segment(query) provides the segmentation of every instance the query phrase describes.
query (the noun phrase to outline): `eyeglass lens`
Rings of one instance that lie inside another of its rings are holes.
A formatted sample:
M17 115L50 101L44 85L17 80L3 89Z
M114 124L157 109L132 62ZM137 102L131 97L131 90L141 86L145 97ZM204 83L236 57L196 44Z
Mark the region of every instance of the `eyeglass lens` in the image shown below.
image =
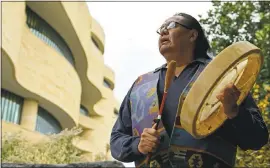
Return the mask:
M174 22L170 22L167 24L162 25L160 29L158 31L159 35L163 30L164 32L164 29L167 29L168 30L176 27L176 23Z

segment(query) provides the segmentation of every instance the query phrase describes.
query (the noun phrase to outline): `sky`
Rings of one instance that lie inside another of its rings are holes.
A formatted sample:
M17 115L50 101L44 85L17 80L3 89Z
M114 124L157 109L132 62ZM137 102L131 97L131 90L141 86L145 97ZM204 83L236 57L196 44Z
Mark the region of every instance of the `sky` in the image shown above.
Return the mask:
M208 10L212 7L211 2L87 2L90 14L93 17L99 22L103 29L105 34L105 45L104 60L105 64L112 68L115 74L115 85L114 94L120 105L131 86L138 76L150 71L151 71L165 63L165 60L159 52L158 47L158 40L159 36L156 31L166 19L179 12L187 13L199 20L198 14L205 15ZM124 166L134 166L132 162L128 164Z

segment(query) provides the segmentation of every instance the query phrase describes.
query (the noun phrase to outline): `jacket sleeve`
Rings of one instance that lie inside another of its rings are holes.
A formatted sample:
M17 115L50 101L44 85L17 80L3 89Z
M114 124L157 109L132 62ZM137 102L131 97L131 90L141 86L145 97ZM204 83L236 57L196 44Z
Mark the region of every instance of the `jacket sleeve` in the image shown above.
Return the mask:
M120 108L118 118L115 123L112 129L110 141L111 153L113 157L117 160L124 162L132 162L136 160L140 159L145 156L139 152L138 149L138 145L140 140L140 136L132 136L132 122L131 118L130 101L129 97L131 92L131 88L123 101Z
M231 124L232 124L237 145L242 149L245 150L249 149L254 150L258 150L264 146L268 141L269 135L267 127L262 117L261 113L250 93L246 98L239 107L239 115L234 118L230 120Z

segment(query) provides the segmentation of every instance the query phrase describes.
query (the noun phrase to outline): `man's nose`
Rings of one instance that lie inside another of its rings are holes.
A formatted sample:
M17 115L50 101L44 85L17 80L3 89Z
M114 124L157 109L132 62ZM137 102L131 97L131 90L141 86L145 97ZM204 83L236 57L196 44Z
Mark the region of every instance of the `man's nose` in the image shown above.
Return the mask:
M160 33L161 36L169 34L168 33L168 31L165 27L162 31L161 29L161 35Z

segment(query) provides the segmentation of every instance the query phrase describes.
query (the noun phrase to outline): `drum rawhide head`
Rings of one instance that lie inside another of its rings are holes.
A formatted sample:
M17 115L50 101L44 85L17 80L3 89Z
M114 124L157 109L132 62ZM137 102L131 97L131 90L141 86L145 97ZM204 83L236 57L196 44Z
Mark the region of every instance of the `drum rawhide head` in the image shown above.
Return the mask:
M206 66L192 86L180 108L178 108L178 114L180 114L180 118L181 126L194 137L198 139L206 137L216 131L224 122L227 118L221 107L221 104L216 97L226 85L232 82L241 93L241 94L236 104L240 105L247 95L253 86L260 71L263 61L260 49L254 45L246 41L240 41L242 42L237 42L229 46L222 51Z

